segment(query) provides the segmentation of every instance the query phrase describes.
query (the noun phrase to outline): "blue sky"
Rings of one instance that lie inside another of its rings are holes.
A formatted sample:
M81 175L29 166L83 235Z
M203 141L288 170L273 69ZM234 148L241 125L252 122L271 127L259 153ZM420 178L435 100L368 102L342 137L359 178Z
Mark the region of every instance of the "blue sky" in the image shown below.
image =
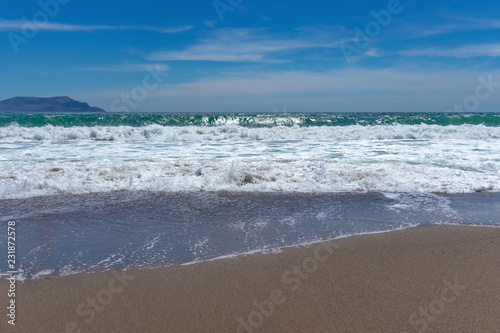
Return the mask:
M0 100L15 96L53 96L66 95L112 111L211 111L238 112L282 110L308 112L341 111L444 111L449 109L483 111L500 111L500 66L500 1L397 1L323 1L199 0L170 1L150 0L132 2L93 0L7 0L0 3Z

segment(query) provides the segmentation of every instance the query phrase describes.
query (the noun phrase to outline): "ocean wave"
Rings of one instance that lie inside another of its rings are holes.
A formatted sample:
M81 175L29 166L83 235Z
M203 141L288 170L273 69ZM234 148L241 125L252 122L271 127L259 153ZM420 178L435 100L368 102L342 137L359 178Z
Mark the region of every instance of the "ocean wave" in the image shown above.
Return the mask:
M377 115L374 119L382 124L352 124L343 126L298 126L298 122L305 121L301 115L282 117L292 125L281 124L273 127L242 125L242 116L218 116L211 121L215 126L179 124L175 125L145 124L138 126L125 125L133 116L145 120L146 115L91 115L117 120L113 125L67 126L69 115L51 115L51 124L30 127L15 123L0 128L0 199L19 198L70 193L89 193L125 190L142 191L237 191L348 192L362 191L416 193L460 193L500 191L500 127L481 124L442 125L421 123L421 116L418 124L394 124L395 115ZM261 123L274 121L271 115L254 115L246 121L258 119ZM482 115L471 115L469 122L480 122ZM326 115L322 121L337 119L342 116ZM357 122L369 122L370 116L365 114ZM309 115L309 121L320 119L319 115ZM154 117L166 117L171 120L178 118L163 114ZM208 116L195 115L193 119L203 119ZM55 126L62 118L67 124ZM406 116L405 121L409 122L415 115ZM433 118L448 117L452 115L435 115ZM383 124L387 118L390 124Z
M437 125L444 126L453 125L457 126L466 124L500 127L500 113L473 113L469 114L463 113L281 113L229 114L213 113L202 114L180 113L104 113L81 114L13 113L0 113L0 127L5 127L15 123L25 127L42 127L47 125L67 127L121 126L142 127L150 125L171 126L193 126L214 127L228 125L236 125L248 128L268 128L280 126L291 127L351 126L356 125L364 126L379 125Z
M226 191L249 192L392 192L417 193L468 193L500 190L500 175L497 169L487 171L460 170L430 165L424 165L390 161L373 164L358 164L335 161L272 161L268 160L248 162L223 160L202 162L194 161L157 161L159 162L109 160L95 161L85 162L48 162L24 165L12 162L5 163L0 173L0 198L5 199L64 194L107 192L123 190L140 191Z
M215 127L189 126L173 126L149 125L142 127L120 126L67 127L47 125L42 127L22 127L15 123L6 127L0 127L0 143L31 142L41 142L58 143L66 141L78 141L85 140L119 142L140 142L144 141L155 142L227 141L292 140L333 140L337 141L350 140L431 140L436 139L443 140L450 139L471 140L500 139L500 127L490 127L482 125L441 126L435 125L374 125L368 126L354 125L339 127L298 127L288 127L282 126L270 128L249 128L236 125L226 125Z

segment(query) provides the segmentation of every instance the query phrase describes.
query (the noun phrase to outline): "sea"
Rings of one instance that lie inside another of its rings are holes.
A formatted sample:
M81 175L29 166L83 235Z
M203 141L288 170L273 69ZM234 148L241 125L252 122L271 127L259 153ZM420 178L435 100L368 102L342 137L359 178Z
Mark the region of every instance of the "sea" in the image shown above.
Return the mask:
M0 253L7 259L7 222L16 221L16 270L19 281L39 278L47 274L60 275L111 269L178 265L259 252L279 251L284 247L301 245L358 234L385 232L427 224L500 225L500 113L205 113L96 113L88 114L56 113L0 113L0 227ZM2 263L0 273L4 277L9 269Z

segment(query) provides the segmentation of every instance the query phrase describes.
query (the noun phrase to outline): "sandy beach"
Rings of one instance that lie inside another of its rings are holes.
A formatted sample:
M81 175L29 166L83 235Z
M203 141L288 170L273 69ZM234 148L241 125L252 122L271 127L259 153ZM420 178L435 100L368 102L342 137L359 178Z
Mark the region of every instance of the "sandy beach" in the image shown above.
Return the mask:
M456 226L424 226L388 233L356 236L304 247L287 248L278 253L249 255L184 266L149 269L87 273L61 277L50 276L17 284L15 326L9 325L5 314L0 326L0 332L292 332L500 332L500 228ZM3 310L6 314L8 280L1 280Z

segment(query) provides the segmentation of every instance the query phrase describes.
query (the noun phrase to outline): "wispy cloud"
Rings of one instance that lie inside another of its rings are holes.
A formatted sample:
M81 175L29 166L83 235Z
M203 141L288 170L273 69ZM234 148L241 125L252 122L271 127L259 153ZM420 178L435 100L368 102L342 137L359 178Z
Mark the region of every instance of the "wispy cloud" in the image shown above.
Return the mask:
M203 24L208 27L210 28L214 28L217 22L218 21L213 21L207 20L209 21L204 21Z
M467 17L449 17L450 19L454 19L461 23L466 23L465 28L468 30L489 30L500 29L500 19L494 18L495 19L489 18Z
M83 67L77 68L77 70L90 71L113 72L144 72L148 70L148 68L155 68L156 71L168 71L170 66L163 64L139 63L141 64L132 64L116 65L110 66L88 67Z
M464 31L491 30L500 29L500 20L497 19L466 17L447 17L443 20L448 23L438 25L421 27L419 26L408 26L407 28L411 35L415 37L424 37L447 34Z
M460 102L471 93L471 83L477 82L477 77L488 73L472 69L458 69L438 70L421 68L410 70L405 67L374 69L352 67L319 72L307 71L268 71L254 72L244 71L237 73L207 77L189 82L163 84L149 94L151 104L145 105L143 110L152 111L163 109L202 111L213 110L223 110L244 112L259 110L270 110L275 103L286 104L296 111L364 111L444 111L456 102ZM100 89L89 93L89 97L106 100L118 96L123 92L119 90ZM489 103L495 103L493 98Z
M455 48L444 49L442 48L434 48L416 49L401 51L396 54L404 56L423 56L446 57L464 58L483 57L500 57L500 44L481 44L479 45L468 45Z
M52 22L45 23L36 25L38 30L55 31L82 32L89 32L103 30L136 30L151 31L161 33L179 33L189 31L195 27L191 25L187 25L176 27L167 28L148 26L120 26L98 25L79 25L62 23ZM17 31L21 30L26 26L26 22L21 20L0 20L0 31Z
M328 37L324 35L312 34L307 29L306 33L298 31L296 36L291 38L287 38L280 36L273 36L267 33L265 29L219 29L210 33L193 45L189 46L183 50L165 51L160 51L149 54L148 59L154 61L174 61L178 60L187 61L207 61L230 62L253 62L274 61L281 55L289 51L323 47L330 48L335 47L342 41L329 35Z
M347 68L332 70L325 72L299 71L281 71L250 73L251 72L234 73L230 75L218 77L209 77L192 82L175 84L166 84L155 92L156 96L166 97L177 96L211 96L234 95L259 95L284 94L325 93L332 96L341 95L385 94L418 93L432 91L453 91L460 84L467 88L468 80L475 79L475 73L471 76L469 72L446 70L436 72L424 71L414 72L393 68L381 69Z

